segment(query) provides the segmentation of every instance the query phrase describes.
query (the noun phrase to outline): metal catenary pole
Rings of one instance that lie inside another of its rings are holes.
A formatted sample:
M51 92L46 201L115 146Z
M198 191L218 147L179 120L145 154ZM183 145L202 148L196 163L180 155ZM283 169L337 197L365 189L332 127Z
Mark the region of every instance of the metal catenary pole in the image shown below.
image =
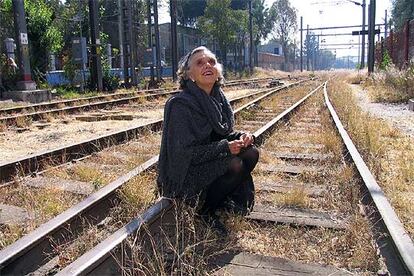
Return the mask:
M126 0L129 2L128 21L129 31L130 45L130 59L131 73L131 77L132 85L136 86L138 84L136 68L137 66L137 57L135 27L136 29L134 22L134 14L135 6L133 6L137 3L134 1Z
M158 16L158 5L157 0L151 0L153 1L154 21L154 39L155 45L156 56L155 54L156 60L156 73L157 81L158 83L161 79L161 58L160 39L159 33Z
M309 71L309 52L310 54L309 47L309 42L310 44L309 37L309 25L307 25L306 41L306 57L307 71Z
M385 10L385 23L384 21L385 25L384 38L385 40L388 36L388 19L387 10Z
M119 47L120 66L121 69L125 68L124 67L124 56L123 39L124 41L123 34L123 7L122 0L118 0L118 29Z
M300 26L300 69L302 73L303 71L303 18L301 15Z
M147 7L148 35L148 49L151 53L151 56L150 61L151 59L150 66L150 82L153 83L154 81L154 75L155 55L153 45L153 41L152 43L153 37L152 35L153 31L153 26L152 5L152 0L147 0Z
M24 5L24 0L12 0L13 8L15 29L17 46L18 58L18 65L21 77L21 80L17 84L18 88L22 90L27 90L36 89L36 85L32 80L30 60L29 47L27 30L25 14Z
M253 24L252 5L252 0L250 0L248 1L249 9L249 38L250 42L249 53L249 67L250 73L253 73L253 59L252 61L253 53Z
M103 87L102 74L100 40L99 29L98 14L99 6L98 8L99 3L98 1L90 0L88 1L89 9L90 24L91 38L91 56L92 60L91 67L91 79L92 87L98 91L102 91Z
M366 0L363 0L362 5L362 29L363 35L362 33L362 38L361 45L362 43L361 52L361 68L364 68L365 66L365 46L364 48L365 42L365 33L364 35L365 30L366 12Z
M177 75L176 73L178 68L178 64L177 33L177 0L170 0L170 4L171 24L171 56L172 76L173 80L176 81L177 79Z
M369 54L368 52L369 56L368 62L369 60L368 67L368 72L370 73L374 72L374 62L375 62L374 58L375 48L375 18L376 2L375 0L371 0L370 2L369 13L369 30L368 34L369 38L369 48L368 46Z

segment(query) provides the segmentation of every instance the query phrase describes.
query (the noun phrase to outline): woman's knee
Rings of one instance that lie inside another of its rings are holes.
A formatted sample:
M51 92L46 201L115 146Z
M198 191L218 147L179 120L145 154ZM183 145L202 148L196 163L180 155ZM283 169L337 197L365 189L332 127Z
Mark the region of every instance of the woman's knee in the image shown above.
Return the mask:
M253 170L257 163L259 158L259 150L254 146L250 146L252 147L249 147L242 153L240 155L244 163L248 168L250 171Z
M229 172L232 174L238 174L242 172L243 168L243 161L242 159L238 157L233 157L231 161L229 167Z

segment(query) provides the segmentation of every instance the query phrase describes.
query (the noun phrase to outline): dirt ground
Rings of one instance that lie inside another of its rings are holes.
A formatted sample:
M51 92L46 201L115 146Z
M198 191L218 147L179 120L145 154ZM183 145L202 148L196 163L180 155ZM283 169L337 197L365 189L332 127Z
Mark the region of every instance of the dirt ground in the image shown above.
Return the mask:
M30 125L27 130L22 132L10 131L0 132L0 163L7 162L26 155L70 145L70 144L90 139L99 135L102 135L147 123L154 120L162 119L163 113L163 106L165 99L159 102L150 102L143 104L136 104L123 108L116 107L110 110L92 111L86 114L95 113L109 113L114 112L114 114L132 115L134 120L109 120L93 122L84 122L76 120L76 115L68 115L63 118L59 118L55 119L42 129L38 128L36 122ZM252 89L239 89L226 91L226 95L229 99L252 93Z
M398 104L376 103L370 101L367 91L363 89L360 85L356 85L350 84L350 88L351 87L359 102L361 108L365 111L378 118L384 119L400 130L403 133L410 137L414 138L414 112L408 109L408 104Z

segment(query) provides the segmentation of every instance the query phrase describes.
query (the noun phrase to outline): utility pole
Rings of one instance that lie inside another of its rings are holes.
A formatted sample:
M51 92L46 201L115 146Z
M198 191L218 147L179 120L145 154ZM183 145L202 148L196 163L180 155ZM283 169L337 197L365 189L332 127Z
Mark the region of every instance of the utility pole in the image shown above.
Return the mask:
M159 33L158 16L158 7L157 0L152 0L153 7L154 13L154 31L155 39L156 59L156 71L157 81L158 83L161 79L161 60L160 41Z
M85 87L85 82L86 78L85 75L86 67L86 63L85 65L86 58L84 55L84 48L86 54L86 39L87 38L83 39L82 25L83 19L82 9L83 5L82 4L82 0L78 0L79 6L79 12L78 16L79 24L79 36L80 34L79 42L81 58L81 71L82 69L81 76L80 91L84 93Z
M124 68L124 56L123 39L124 41L123 34L123 9L122 0L118 0L118 29L119 47L120 63L120 67L121 69Z
M361 68L362 70L365 66L365 33L364 35L365 30L366 12L366 0L363 0L362 3L362 40L361 45L362 43L361 52Z
M301 16L300 23L300 33L301 31L300 36L300 71L303 72L303 16Z
M176 73L178 68L178 64L177 33L177 0L170 0L170 4L171 24L171 55L172 75L173 81L177 81L177 75Z
M385 40L388 36L388 21L387 10L385 10L385 29L384 38Z
M99 3L98 1L90 0L88 1L89 9L90 24L91 34L91 55L92 59L91 70L91 82L94 88L101 92L103 89L102 73L101 58L100 40L99 29L98 14L99 6L98 8Z
M368 35L369 39L368 50L368 72L373 74L374 70L375 56L374 57L375 51L375 16L376 4L376 0L370 0L369 11L369 24Z
M309 52L310 54L309 47L309 25L307 25L306 43L306 51L307 55L306 59L307 67L307 71L309 71Z
M152 55L152 64L150 65L151 77L151 83L154 83L155 79L154 73L156 73L157 82L160 81L160 70L161 64L160 49L159 32L158 21L158 17L157 0L147 0L148 12L148 35L149 49L151 49ZM154 72L154 67L156 67L155 70L157 72Z
M31 70L28 40L27 28L25 16L24 4L24 0L13 0L12 3L13 5L14 21L16 36L18 59L18 63L20 76L20 80L17 84L18 89L23 90L32 90L36 89L36 84L32 79Z
M253 62L252 58L253 54L253 27L252 8L252 0L250 0L248 1L249 9L249 37L250 41L249 54L249 64L250 74L254 73L253 72Z

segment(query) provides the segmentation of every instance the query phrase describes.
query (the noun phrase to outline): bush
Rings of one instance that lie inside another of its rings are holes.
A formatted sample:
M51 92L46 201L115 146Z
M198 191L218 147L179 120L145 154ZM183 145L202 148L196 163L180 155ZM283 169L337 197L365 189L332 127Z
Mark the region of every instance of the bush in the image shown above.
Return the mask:
M369 84L372 86L370 90L372 99L375 101L384 102L405 102L409 99L414 97L414 64L412 63L408 68L404 70L400 70L392 64L388 65L386 69L377 73L373 74Z
M382 62L380 63L379 68L381 70L386 70L393 64L392 61L392 60L387 50L385 50L383 54Z

